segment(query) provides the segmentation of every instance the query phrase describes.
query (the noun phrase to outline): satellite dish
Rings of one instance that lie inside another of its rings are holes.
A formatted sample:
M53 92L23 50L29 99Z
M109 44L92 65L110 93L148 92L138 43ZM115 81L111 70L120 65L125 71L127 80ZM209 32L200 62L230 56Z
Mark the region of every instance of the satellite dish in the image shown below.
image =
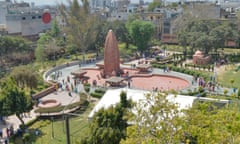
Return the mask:
M44 12L42 16L42 19L43 23L48 24L51 20L51 14L48 12Z

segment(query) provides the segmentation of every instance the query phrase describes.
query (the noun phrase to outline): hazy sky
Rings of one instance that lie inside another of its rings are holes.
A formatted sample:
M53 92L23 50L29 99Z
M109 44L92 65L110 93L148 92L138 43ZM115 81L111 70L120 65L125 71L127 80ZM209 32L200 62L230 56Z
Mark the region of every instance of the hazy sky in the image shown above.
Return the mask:
M53 5L57 3L61 3L62 2L66 4L68 0L17 0L17 2L21 2L22 1L27 2L31 3L29 2L34 2L36 6L37 5L43 5L48 4L49 5ZM131 2L135 3L139 2L139 0L131 0ZM154 0L145 0L146 2L150 2ZM0 0L1 1L3 0Z

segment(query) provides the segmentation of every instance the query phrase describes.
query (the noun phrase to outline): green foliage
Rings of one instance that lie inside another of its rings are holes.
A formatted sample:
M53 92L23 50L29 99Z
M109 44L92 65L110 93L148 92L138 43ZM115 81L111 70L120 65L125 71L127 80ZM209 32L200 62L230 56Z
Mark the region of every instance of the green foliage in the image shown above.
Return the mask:
M239 99L240 96L240 86L238 89L238 94L237 95Z
M94 116L90 125L91 130L89 134L85 139L81 141L81 143L86 144L90 143L95 144L99 144L99 143L103 144L116 143L116 144L120 142L121 138L125 138L125 132L127 125L127 120L123 118L126 111L126 107L124 107L124 103L127 101L126 98L126 93L125 95L123 91L121 94L121 104L117 104L115 107L111 107L107 109L102 109L97 112Z
M162 3L158 1L153 1L155 2L151 2L148 6L148 11L153 12L155 8L160 8L162 5Z
M164 65L157 63L153 63L152 65L153 67L163 69L167 67L167 66L173 71L179 72L195 76L196 77L203 77L204 79L204 80L208 81L209 79L209 74L206 72L203 73L203 72L195 70L183 68L182 67L178 67L171 65Z
M121 107L125 108L129 107L129 101L127 99L127 93L123 91L121 91L120 96L120 103Z
M9 78L7 79L1 83L1 88L2 90L0 91L1 103L1 107L0 111L1 115L6 115L6 116L14 114L16 114L16 115L22 123L23 125L24 123L24 122L20 116L20 114L24 112L28 112L32 107L32 103L31 98L26 95L21 89L17 87L16 82L11 78Z
M177 130L179 130L179 125L182 121L179 115L179 112L177 108L177 104L175 104L166 99L167 94L161 94L159 93L155 95L153 94L147 94L146 96L146 100L143 100L138 103L137 102L134 106L134 111L138 113L133 113L132 117L130 117L130 121L134 121L134 124L128 127L127 130L127 135L126 140L122 139L121 144L136 143L179 143L179 139L177 139L182 133L183 132Z
M24 142L29 142L31 138L31 137L30 133L24 133L23 136L23 138L22 138Z
M68 22L68 26L64 28L64 32L66 33L67 37L67 42L68 42L74 45L75 46L71 48L77 48L72 51L85 53L90 46L92 45L96 38L97 31L96 30L99 20L95 14L91 13L89 8L88 1L84 0L81 5L79 4L77 0L72 1L74 2L69 1L69 6L62 5L59 7L59 11L61 15L66 21L67 24Z
M230 82L232 85L234 83L234 79L231 79Z
M103 95L106 91L107 90L101 89L95 89L96 94L97 93L102 93Z
M23 52L30 51L30 46L28 41L20 37L6 36L1 36L0 39L0 46L1 50L0 52L0 56L6 55L14 52Z
M90 93L91 96L96 98L100 98L104 95L101 93L91 92L93 93Z
M90 91L90 87L88 86L84 86L84 90L88 93Z
M104 95L106 91L103 89L95 89L95 91L89 94L91 95L91 96L96 98L100 98Z
M165 98L162 94L159 94L154 96L148 95L146 101L137 103L136 113L132 119L135 123L127 128L127 135L126 139L121 139L121 144L144 143L154 143L158 144L165 143L205 143L229 143L233 142L240 143L240 132L238 131L240 122L239 115L240 117L239 106L239 102L233 103L229 107L227 102L222 102L218 100L214 101L197 100L194 102L192 107L178 112L178 106ZM142 107L148 107L147 110Z
M90 87L91 87L90 83L84 83L84 90L88 93L90 91Z
M51 35L54 37L58 37L60 34L60 29L57 23L57 21L55 18L52 23L51 31Z
M223 92L224 94L225 96L228 92L227 88L226 90L225 88Z
M235 72L237 71L235 71L236 67L235 65L230 65L232 66L227 66L225 71L224 71L220 73L218 73L217 78L218 81L222 86L230 88L239 87L240 80L239 73L240 75L240 71ZM230 80L233 79L234 81L234 83L231 83Z
M179 44L183 46L185 48L184 52L186 55L187 51L187 47L185 46L189 45L191 48L192 55L195 50L201 50L206 54L214 48L216 52L218 48L223 48L226 40L230 39L234 41L237 41L238 33L234 30L236 29L236 25L230 22L223 22L208 20L204 19L204 20L199 19L197 20L189 20L186 25L186 27L181 29L181 31L179 31L178 36Z
M42 34L37 42L37 48L35 50L35 55L36 59L38 62L42 62L46 60L47 60L47 56L45 50L46 45L47 43L51 38L51 36L46 34Z
M153 35L154 29L154 25L150 22L143 21L139 20L135 20L133 21L128 23L127 26L128 31L135 44L138 48L138 49L141 53L148 49L148 43L149 43Z
M27 87L31 89L34 88L36 88L38 84L38 79L39 77L37 72L36 74L36 70L32 67L28 66L18 66L20 67L15 67L10 74L10 78L11 77L15 80L17 85L19 86L17 87L23 88Z

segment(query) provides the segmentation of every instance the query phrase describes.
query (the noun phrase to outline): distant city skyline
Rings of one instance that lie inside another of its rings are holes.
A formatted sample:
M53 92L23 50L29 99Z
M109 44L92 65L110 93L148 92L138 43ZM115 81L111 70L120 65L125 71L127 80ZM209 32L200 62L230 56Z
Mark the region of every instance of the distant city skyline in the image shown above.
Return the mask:
M16 0L17 2L21 2L22 1L30 3L33 2L36 4L34 5L56 5L58 3L62 3L67 4L68 2L68 0ZM133 3L137 3L140 1L138 0L129 0ZM151 2L154 0L143 0L146 2Z
M41 5L54 5L62 3L67 4L68 2L68 0L10 0L13 1L22 2L22 1L30 3L32 2L36 3L34 4L38 6ZM166 0L166 2L178 2L181 0ZM130 0L132 4L133 3L137 3L140 1L138 0ZM144 2L151 2L154 0L144 0ZM194 0L184 0L187 1L196 1ZM210 1L217 1L215 0L207 0ZM1 1L6 1L4 0L0 0Z

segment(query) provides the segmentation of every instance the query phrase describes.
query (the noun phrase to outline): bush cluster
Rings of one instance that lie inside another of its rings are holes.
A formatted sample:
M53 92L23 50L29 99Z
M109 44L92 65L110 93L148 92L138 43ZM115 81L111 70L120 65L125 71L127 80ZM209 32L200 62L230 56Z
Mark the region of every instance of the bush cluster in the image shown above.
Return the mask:
M233 54L227 55L228 59L232 62L235 63L240 62L240 53L236 53L238 54Z
M195 69L199 68L198 69L208 70L209 71L213 71L214 70L214 66L212 65L203 65L189 64L185 64L185 67L190 67Z
M91 96L96 98L100 98L104 95L106 91L103 89L96 89L94 92L90 93Z
M91 87L90 83L85 83L84 86L84 90L87 92L91 91L90 90L90 85Z
M156 64L151 65L156 68L165 69L167 67L171 68L170 69L170 70L178 72L183 73L194 76L195 77L203 77L207 82L209 78L208 74L200 72L201 71L192 70L180 67L178 67L171 65L166 66L168 65L161 65L154 63Z
M179 94L183 95L194 96L202 97L206 97L207 95L207 91L206 93L202 87L199 87L198 90L193 90L195 91L190 90L187 92L182 92Z

